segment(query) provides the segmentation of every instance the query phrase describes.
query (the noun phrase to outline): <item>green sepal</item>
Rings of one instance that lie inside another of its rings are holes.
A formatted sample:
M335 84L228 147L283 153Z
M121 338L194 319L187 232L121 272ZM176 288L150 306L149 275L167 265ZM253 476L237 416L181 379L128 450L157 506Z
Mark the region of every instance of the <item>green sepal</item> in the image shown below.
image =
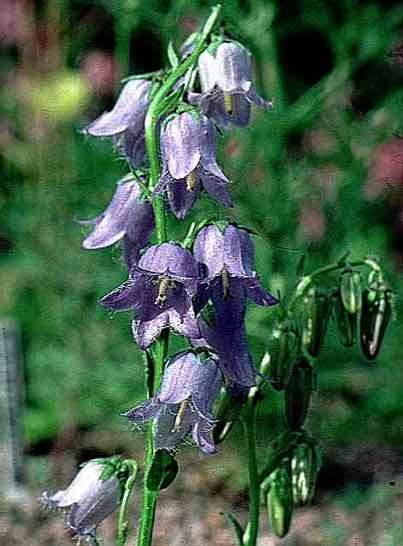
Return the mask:
M295 363L297 358L299 347L299 337L291 321L286 319L273 329L269 342L269 349L270 359L267 368L267 374L274 389L278 390L282 390L288 385L292 372Z
M340 279L340 294L343 306L349 314L356 314L360 312L362 305L362 282L360 273L350 268L346 268L341 274Z
M288 532L290 528L294 506L293 500L291 476L289 466L289 461L284 460L279 468L277 468L273 474L266 498L267 509L271 525L274 532L279 538L283 538Z
M288 426L293 430L299 430L302 426L306 418L310 403L313 390L316 388L316 376L315 371L306 357L301 357L294 367L289 383L284 393L285 405L285 415Z
M145 477L146 487L152 491L158 491L166 488L173 482L177 475L179 468L175 458L165 449L159 449L155 451L151 465Z
M321 465L321 458L319 449L315 442L302 442L295 447L292 453L290 462L291 470L293 498L295 505L304 505L309 504L312 500L315 492L317 476Z
M357 326L357 315L349 313L344 306L341 299L340 291L339 291L331 296L333 318L337 327L336 331L340 342L344 347L350 348L354 346L356 340Z
M366 289L363 294L363 304L360 325L360 341L362 351L366 358L373 361L379 353L385 334L388 325L392 315L392 292L384 286L380 286L376 292L375 297L373 297L374 290Z
M238 546L243 546L244 544L243 538L244 532L244 531L241 525L237 520L234 515L229 512L220 512L220 515L224 516L228 522L229 522L233 529L237 540Z
M167 51L168 59L170 63L171 67L175 69L179 64L179 59L173 45L173 43L171 39L168 44Z
M301 327L302 335L302 344L310 355L314 357L318 356L324 340L330 315L330 307L328 298L324 293L320 292L313 286L305 295L302 300L302 323Z

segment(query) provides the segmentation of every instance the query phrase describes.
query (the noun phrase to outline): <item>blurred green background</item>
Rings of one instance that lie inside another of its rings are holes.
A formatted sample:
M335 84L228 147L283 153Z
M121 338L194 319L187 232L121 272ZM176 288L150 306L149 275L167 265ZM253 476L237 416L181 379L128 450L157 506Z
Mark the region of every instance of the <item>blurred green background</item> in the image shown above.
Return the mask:
M169 0L125 1L48 0L39 2L4 0L2 6L1 39L0 144L1 161L0 292L1 315L15 317L22 327L26 385L25 437L28 451L45 452L66 429L125 429L119 414L143 398L143 361L130 336L129 314L110 316L96 301L127 277L119 248L90 252L79 248L86 229L74 221L99 214L111 198L116 182L128 170L107 142L85 138L79 130L113 104L123 76L157 69L166 64L166 47L171 38L177 48L204 18L214 2ZM400 2L293 0L285 2L227 0L222 4L226 32L243 42L254 54L256 85L263 96L274 99L274 112L256 111L250 129L231 131L219 140L219 153L224 170L232 181L232 192L236 206L231 216L256 230L257 266L265 286L286 296L296 282L295 269L303 253L307 254L307 271L336 260L349 249L354 259L373 254L379 257L396 296L396 319L388 330L383 352L375 363L367 363L358 349L341 349L332 326L318 362L319 386L309 420L309 429L328 448L342 449L364 444L401 449L403 438L402 324L403 208L403 7ZM250 308L247 325L254 357L262 356L276 311ZM260 414L262 443L281 425L281 397L270 388ZM223 212L204 197L196 207L197 215ZM187 225L171 220L172 233L183 235Z

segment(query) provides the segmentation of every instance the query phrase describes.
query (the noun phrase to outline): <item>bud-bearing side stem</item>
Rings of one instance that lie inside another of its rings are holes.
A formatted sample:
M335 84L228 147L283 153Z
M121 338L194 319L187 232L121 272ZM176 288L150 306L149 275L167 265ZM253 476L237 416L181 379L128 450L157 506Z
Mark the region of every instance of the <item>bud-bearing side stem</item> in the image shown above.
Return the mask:
M128 470L128 477L124 485L123 495L119 510L117 532L117 541L116 539L117 546L125 546L128 535L128 516L129 501L135 481L137 472L137 463L133 460L124 460L122 467Z
M158 122L161 116L167 113L174 108L175 104L171 104L167 110L166 101L177 81L191 68L197 63L198 58L206 47L206 41L217 22L221 8L218 4L212 10L200 34L197 42L192 52L177 68L172 71L165 81L156 92L150 104L145 121L145 142L150 168L149 182L148 186L151 194L159 180L161 171L160 160L160 144ZM158 496L158 491L152 491L148 489L144 479L143 504L138 540L138 546L151 546L156 507ZM163 334L161 339L156 341L152 356L154 369L153 393L148 394L153 395L160 385L168 343L168 335ZM156 197L153 202L157 242L161 244L167 241L165 204L161 197ZM146 475L152 463L154 452L154 444L151 424L147 430L145 464L144 475Z
M242 420L243 424L245 437L247 445L248 457L249 487L249 519L246 530L244 534L243 541L244 546L256 546L257 542L259 526L260 504L260 483L258 471L256 452L256 406L253 395L248 400L244 415Z

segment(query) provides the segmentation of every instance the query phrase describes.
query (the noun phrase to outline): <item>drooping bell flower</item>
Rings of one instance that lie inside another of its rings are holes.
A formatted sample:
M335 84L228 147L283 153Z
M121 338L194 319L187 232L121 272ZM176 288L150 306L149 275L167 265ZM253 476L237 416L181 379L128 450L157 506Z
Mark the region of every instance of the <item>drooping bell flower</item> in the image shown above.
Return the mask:
M252 81L252 72L251 55L249 51L238 43L230 41L223 41L213 53L207 49L200 55L198 66L202 94L190 93L189 100L194 104L199 104L203 112L222 126L226 127L230 124L241 127L247 126L250 119L251 103L266 109L272 108L272 102L264 99L258 95Z
M204 279L198 296L202 303L211 298L215 306L219 323L228 314L229 306L231 307L231 315L232 327L239 326L243 323L245 304L247 297L260 306L270 306L278 303L277 299L263 289L254 270L254 247L248 232L230 224L222 231L215 225L211 224L201 229L195 240L194 247L194 255L204 272Z
M98 249L110 246L122 239L125 259L129 268L137 262L140 250L146 246L154 227L154 218L151 202L141 199L141 189L137 183L130 174L121 179L111 201L103 213L91 220L81 222L94 225L92 232L83 240L82 245L84 249Z
M199 282L197 266L193 256L190 252L177 244L171 243L163 243L149 248L139 260L138 265L134 265L126 282L100 300L101 304L110 309L118 311L133 309L135 316L133 323L133 332L135 340L141 349L145 350L159 336L163 329L171 327L175 331L182 335L193 338L201 337L193 307L192 300L197 291Z
M205 454L214 454L216 450L212 436L215 420L211 412L213 404L223 383L221 372L213 359L208 359L202 362L198 356L189 351L176 356L168 364L164 372L162 383L159 390L153 397L124 414L133 422L140 425L149 420L155 420L155 435L154 440L156 449L173 449L183 442L190 433L194 441Z
M152 82L142 79L135 79L129 81L124 85L113 109L109 112L104 113L83 130L84 133L97 137L111 137L114 143L127 159L134 168L138 167L144 161L145 155L145 131L144 124L149 102L149 98Z
M156 194L166 191L171 210L177 218L183 219L192 207L202 187L203 187L212 198L228 207L233 206L228 190L229 181L219 167L216 160L215 131L214 125L207 117L196 112L184 112L170 119L163 128L161 136L161 148L163 164L163 169L161 177L155 189Z
M50 496L47 491L43 493L40 500L47 508L63 510L67 512L66 525L78 539L84 539L90 544L97 545L96 536L96 530L99 524L119 506L121 491L120 482L116 474L110 472L106 480L102 475L105 469L105 462L93 460L87 463L79 472L67 489L58 491Z

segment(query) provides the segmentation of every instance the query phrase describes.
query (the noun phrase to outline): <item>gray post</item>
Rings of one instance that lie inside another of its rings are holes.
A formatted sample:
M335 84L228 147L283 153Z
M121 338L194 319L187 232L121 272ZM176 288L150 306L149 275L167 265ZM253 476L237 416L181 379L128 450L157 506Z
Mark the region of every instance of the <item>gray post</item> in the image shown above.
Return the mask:
M26 495L23 488L23 448L22 425L21 421L23 406L23 375L20 331L15 321L11 319L0 319L0 326L0 460L0 491L5 499L11 501L21 501L25 499Z

